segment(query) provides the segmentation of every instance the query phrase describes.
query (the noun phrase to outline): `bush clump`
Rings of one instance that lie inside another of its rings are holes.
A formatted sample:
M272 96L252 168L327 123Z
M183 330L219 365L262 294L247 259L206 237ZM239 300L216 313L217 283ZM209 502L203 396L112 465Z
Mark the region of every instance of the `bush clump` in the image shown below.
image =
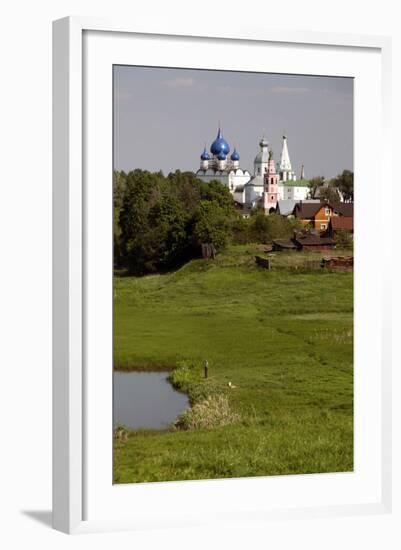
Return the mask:
M128 430L122 425L117 425L114 429L114 439L121 442L126 442L128 439Z
M188 393L190 388L192 384L198 380L201 370L201 366L199 362L185 360L177 362L176 368L170 373L168 378L173 387L178 390L183 392Z
M169 381L176 390L187 394L191 405L201 402L209 397L221 393L221 386L217 384L210 378L207 379L203 378L203 362L198 360L185 360L177 362L177 366L170 374L168 378Z
M231 410L227 396L223 395L213 395L208 397L202 401L193 405L193 407L180 415L176 423L176 427L185 430L210 429L236 423L240 421L240 415Z
M348 250L353 250L353 235L348 232L344 230L338 230L336 236L336 248Z

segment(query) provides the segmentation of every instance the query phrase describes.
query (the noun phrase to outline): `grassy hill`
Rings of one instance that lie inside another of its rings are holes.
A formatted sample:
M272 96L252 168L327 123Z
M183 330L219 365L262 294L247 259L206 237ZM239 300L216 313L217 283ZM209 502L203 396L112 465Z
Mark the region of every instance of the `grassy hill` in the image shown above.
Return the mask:
M213 261L194 260L174 273L139 278L116 276L114 285L115 369L177 369L170 374L174 385L188 393L193 407L192 420L200 420L200 428L184 429L128 431L128 440L115 439L114 460L114 481L118 483L319 472L350 471L353 467L353 277L351 272L329 272L319 268L320 253L278 253L272 258L273 270L267 271L256 266L254 260L259 246L233 246ZM209 379L203 380L202 361L209 360ZM218 414L225 408L227 422ZM234 390L228 387L229 382L235 385ZM210 413L209 420L201 417Z

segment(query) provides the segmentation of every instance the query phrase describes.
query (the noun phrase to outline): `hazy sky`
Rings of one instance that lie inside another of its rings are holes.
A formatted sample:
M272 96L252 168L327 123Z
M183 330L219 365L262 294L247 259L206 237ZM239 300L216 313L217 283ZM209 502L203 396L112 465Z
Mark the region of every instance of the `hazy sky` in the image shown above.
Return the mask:
M216 136L219 122L224 136L232 149L236 147L240 155L240 166L253 172L253 160L259 149L259 140L264 133L274 153L275 161L279 160L283 133L287 135L291 166L299 178L301 164L305 165L306 178L321 175L332 178L344 169L353 169L353 79L345 78L179 69L115 66L114 71L114 168L126 171L137 168L153 171L162 170L166 174L177 169L196 171L199 167L199 158L205 143L208 149Z

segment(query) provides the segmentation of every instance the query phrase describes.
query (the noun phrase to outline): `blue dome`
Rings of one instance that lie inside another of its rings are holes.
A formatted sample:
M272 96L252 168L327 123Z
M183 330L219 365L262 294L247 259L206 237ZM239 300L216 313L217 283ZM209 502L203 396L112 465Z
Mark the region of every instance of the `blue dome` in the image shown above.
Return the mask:
M230 148L229 145L223 137L221 131L220 127L216 138L213 142L210 148L211 153L214 155L218 155L222 152L226 155L230 152Z
M234 147L234 150L231 156L231 160L234 161L239 161L240 157L238 153Z
M222 151L221 150L217 157L219 161L220 160L225 160L226 158L226 154Z
M208 153L206 149L206 148L205 146L203 153L202 153L200 158L202 159L200 160L209 160L209 158L210 158Z

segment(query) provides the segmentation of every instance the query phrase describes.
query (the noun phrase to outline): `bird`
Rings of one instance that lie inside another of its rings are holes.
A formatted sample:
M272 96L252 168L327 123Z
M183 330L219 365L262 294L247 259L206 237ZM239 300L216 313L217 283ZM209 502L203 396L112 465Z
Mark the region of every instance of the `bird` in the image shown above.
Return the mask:
M230 380L228 383L228 387L231 389L233 389L237 387L238 386L233 385Z

